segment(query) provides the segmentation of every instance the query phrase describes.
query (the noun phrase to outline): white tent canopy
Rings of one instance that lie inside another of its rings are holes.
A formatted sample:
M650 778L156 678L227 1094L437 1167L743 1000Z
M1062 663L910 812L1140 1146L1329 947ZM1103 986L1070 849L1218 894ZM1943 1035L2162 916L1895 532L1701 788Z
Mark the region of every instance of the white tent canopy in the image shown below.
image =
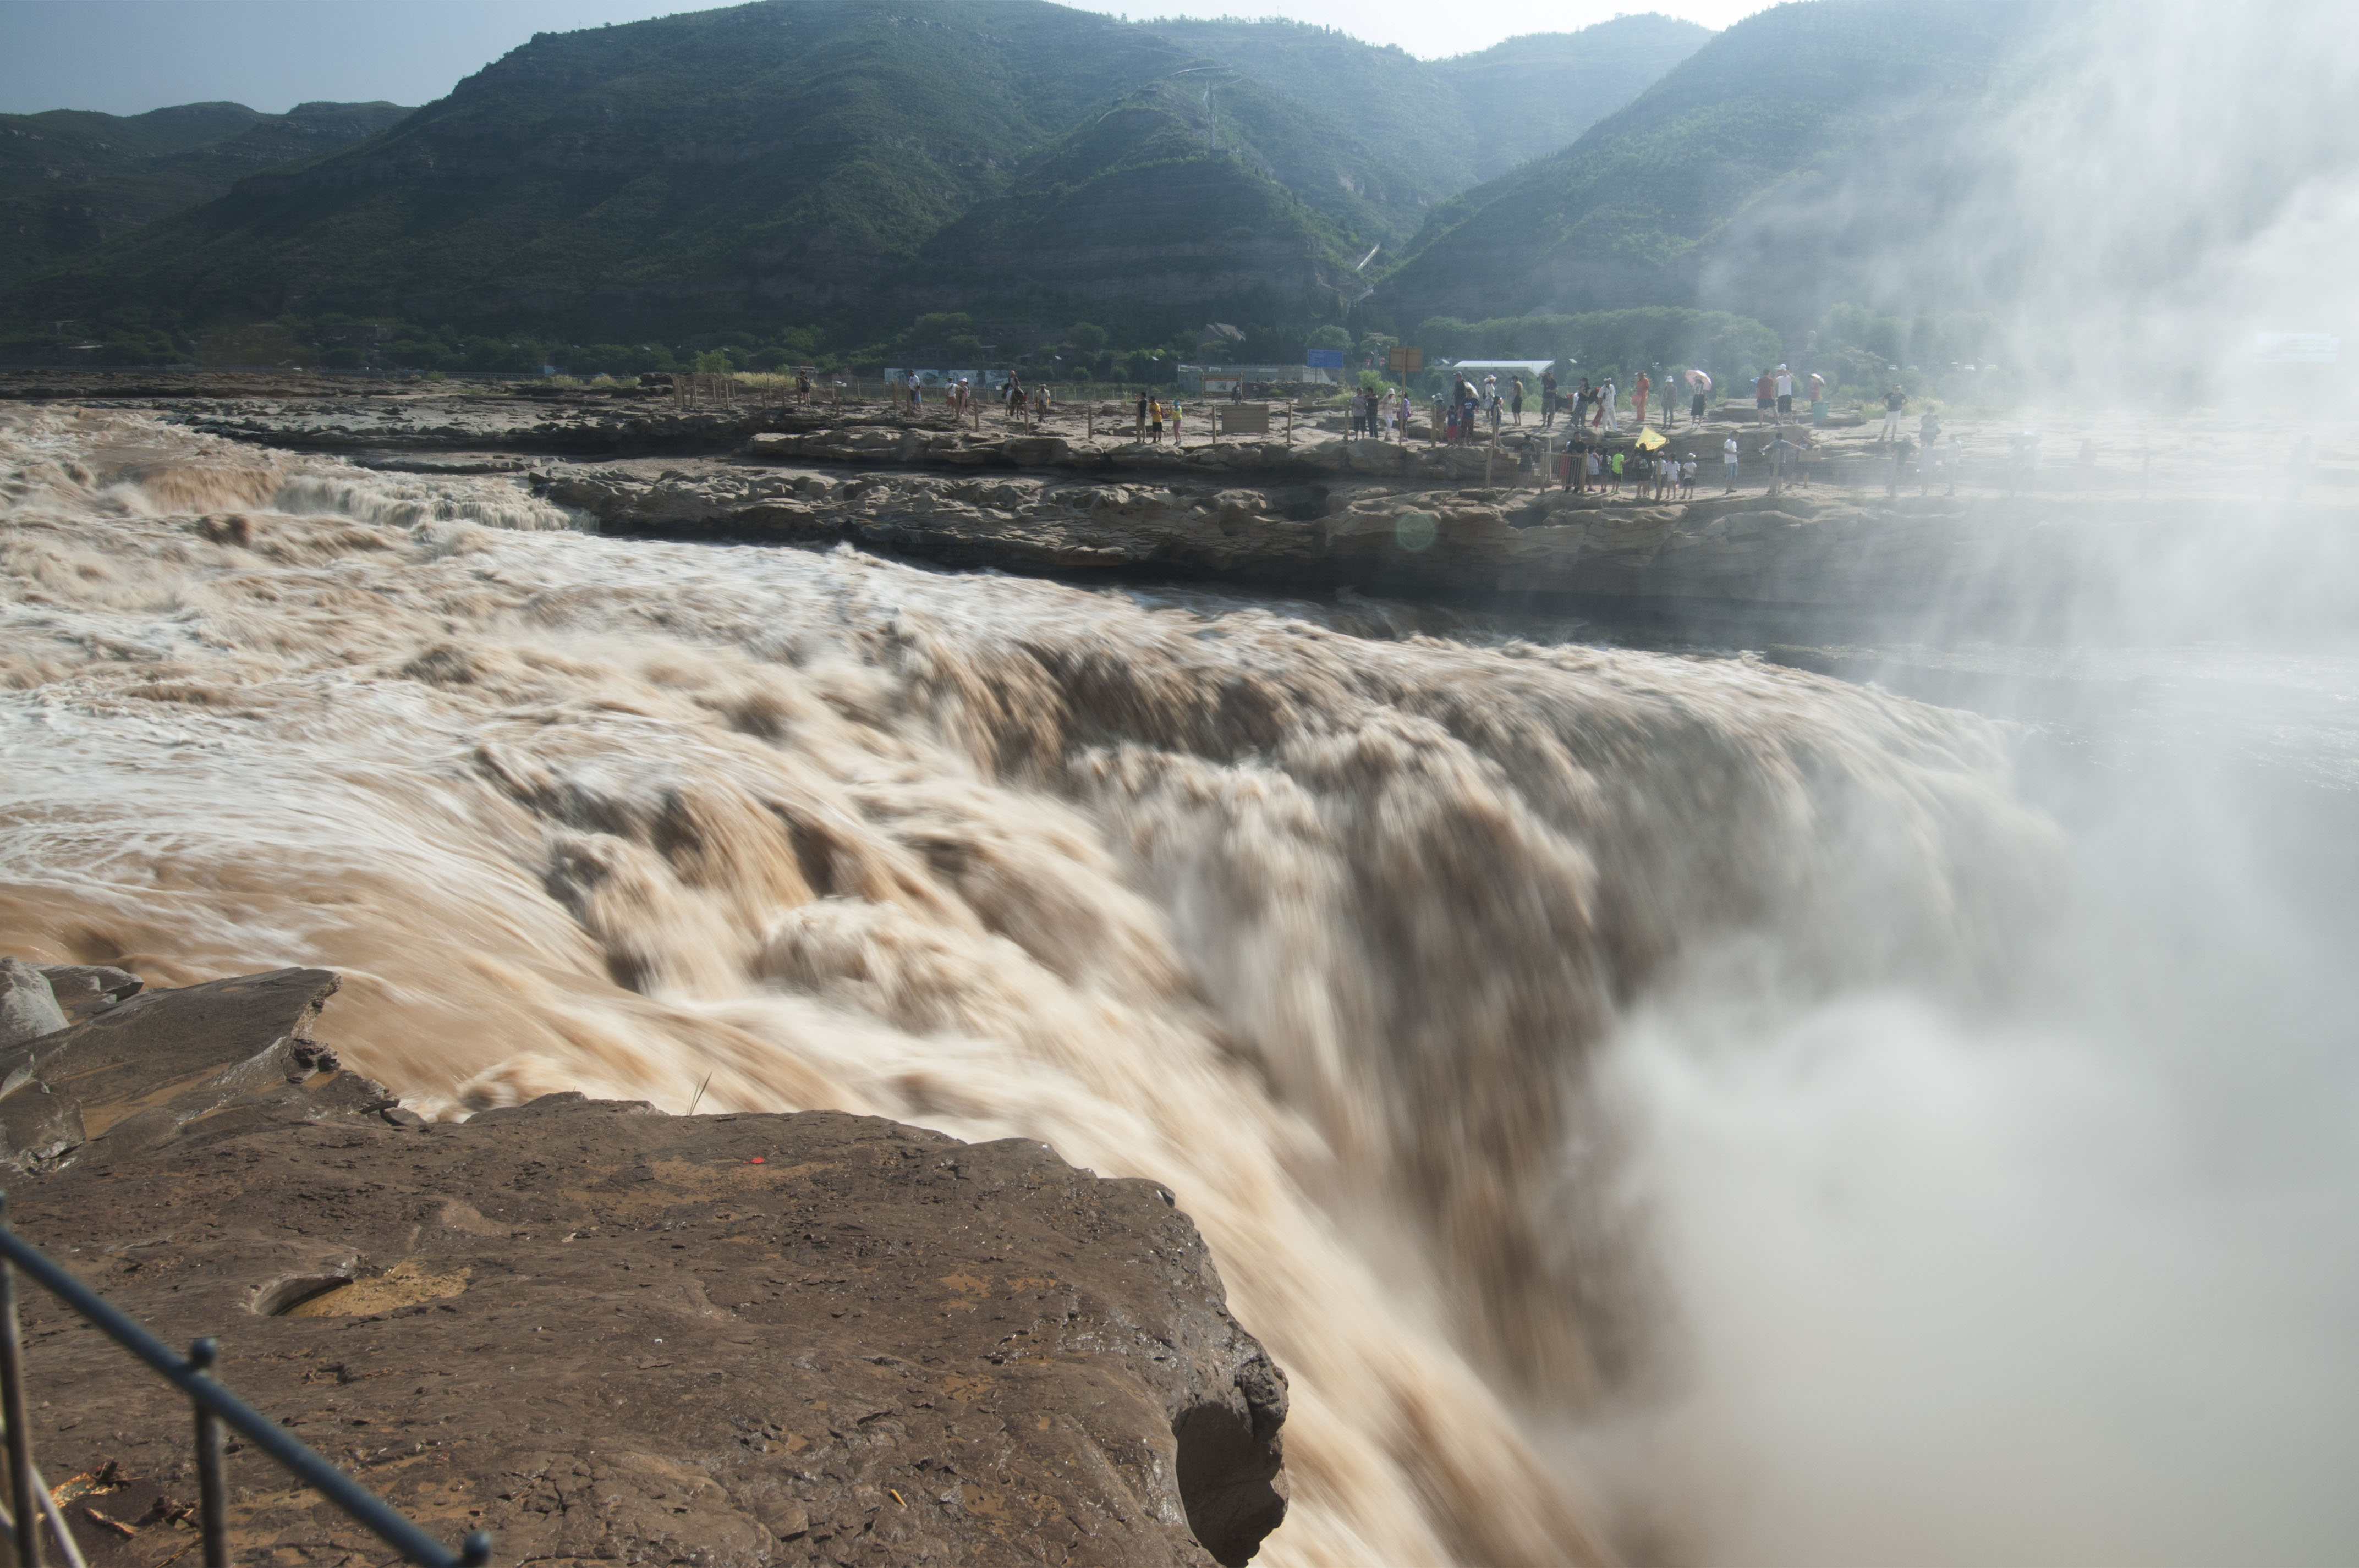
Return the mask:
M1449 363L1443 366L1474 377L1494 373L1506 374L1517 373L1535 378L1558 362L1551 360L1463 360Z

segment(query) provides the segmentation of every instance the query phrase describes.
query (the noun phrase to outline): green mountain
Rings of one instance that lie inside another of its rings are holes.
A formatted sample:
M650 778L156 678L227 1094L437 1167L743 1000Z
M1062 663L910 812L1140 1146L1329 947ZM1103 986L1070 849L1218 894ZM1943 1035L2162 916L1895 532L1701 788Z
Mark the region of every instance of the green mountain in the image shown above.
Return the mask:
M186 104L127 117L72 110L0 116L0 286L159 219L218 198L238 180L272 166L340 148L384 130L410 112L393 103L304 103L283 114L265 114L234 103Z
M1216 315L1330 319L1367 286L1353 270L1373 246L1402 243L1468 181L1608 112L1706 35L1662 18L1627 18L1565 38L1522 38L1461 60L1428 63L1296 23L1126 23L1034 0L903 0L889 11L847 0L758 0L756 4L532 39L365 144L248 178L218 200L154 223L5 295L11 319L99 314L132 300L181 323L342 314L610 339L822 321L852 335L906 323L912 312L1010 309L1157 334Z
M1709 305L1773 320L1813 319L1829 302L1873 292L1875 271L1894 246L1922 232L1942 203L1979 178L1976 128L2020 86L2022 69L2049 38L2046 9L2021 0L1810 0L1773 7L1729 28L1560 153L1528 163L1438 208L1400 262L1379 283L1378 301L1404 327L1435 315L1474 319L1648 305Z
M1484 51L1436 61L1420 61L1396 48L1375 48L1330 29L1279 21L1162 21L1153 27L1187 49L1322 116L1372 161L1417 189L1419 210L1403 240L1425 221L1424 207L1529 160L1560 149L1605 114L1627 103L1712 37L1700 26L1656 15L1625 16L1571 34L1538 34L1510 39Z

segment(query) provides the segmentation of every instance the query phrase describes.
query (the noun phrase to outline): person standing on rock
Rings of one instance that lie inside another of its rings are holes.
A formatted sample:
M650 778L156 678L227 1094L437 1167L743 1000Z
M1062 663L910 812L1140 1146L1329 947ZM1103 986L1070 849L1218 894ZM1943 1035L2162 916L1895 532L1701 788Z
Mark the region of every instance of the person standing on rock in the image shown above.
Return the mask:
M1600 424L1607 434L1619 434L1618 389L1614 380L1609 377L1600 386L1597 393Z
M1653 383L1643 369L1635 380L1633 392L1636 426L1643 431L1646 425L1647 406Z
M1165 413L1164 406L1159 398L1150 398L1147 404L1150 439L1157 444L1162 443Z
M1541 373L1540 387L1542 429L1551 428L1556 413L1559 397L1559 383L1551 365Z
M1782 425L1789 420L1792 415L1796 383L1793 375L1786 364L1781 363L1777 370L1775 384L1778 423Z
M1827 391L1825 380L1821 373L1813 372L1809 378L1809 384L1811 412L1811 422L1814 427L1823 427L1827 413Z
M1891 385L1885 396L1886 412L1878 439L1879 444L1897 441L1899 438L1901 414L1908 401L1902 388L1897 384Z
M1690 501L1694 499L1700 467L1696 454L1691 449L1686 455L1680 469L1680 499Z
M1725 483L1725 493L1734 494L1737 487L1740 460L1740 444L1734 434L1724 439L1723 449Z
M1512 379L1512 410L1514 424L1521 426L1526 391L1522 377L1518 375Z
M1757 422L1767 425L1773 422L1775 406L1775 373L1766 368L1756 379L1755 385Z
M1691 368L1686 373L1691 395L1690 414L1691 424L1701 424L1706 416L1707 401L1712 389L1712 378L1701 368Z
M1143 443L1146 438L1150 403L1150 395L1143 388L1137 396L1136 415L1135 441Z

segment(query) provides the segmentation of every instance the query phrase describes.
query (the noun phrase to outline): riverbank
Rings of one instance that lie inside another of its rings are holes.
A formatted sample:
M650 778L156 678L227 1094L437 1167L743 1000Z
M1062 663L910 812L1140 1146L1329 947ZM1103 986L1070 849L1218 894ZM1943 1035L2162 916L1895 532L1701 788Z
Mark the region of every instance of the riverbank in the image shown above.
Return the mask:
M1969 431L1957 471L1898 475L1872 427L1822 432L1798 481L1771 474L1756 449L1772 436L1737 418L1672 431L1671 452L1700 451L1698 494L1686 503L1568 491L1547 475L1546 431L1509 427L1495 449L1348 439L1337 416L1307 412L1287 437L1139 443L1121 409L1072 410L1024 425L990 411L954 428L940 408L911 420L880 408L685 406L631 389L530 387L502 393L389 386L331 396L307 385L225 382L201 389L134 384L92 410L135 414L254 448L327 454L375 472L505 478L611 534L697 541L856 547L954 568L1003 569L1086 581L1195 583L1286 593L1357 592L1538 614L1603 614L1680 621L1787 613L1925 620L2009 635L2053 635L2067 620L2099 635L2181 635L2290 621L2334 622L2359 613L2359 511L2353 454L2322 448L2301 486L2284 476L2250 487L2187 448L2131 427L2108 428L2103 462L2029 473L2009 467L1996 432ZM1721 481L1719 447L1733 438L1744 455L1734 493ZM2113 584L2105 603L2071 585Z

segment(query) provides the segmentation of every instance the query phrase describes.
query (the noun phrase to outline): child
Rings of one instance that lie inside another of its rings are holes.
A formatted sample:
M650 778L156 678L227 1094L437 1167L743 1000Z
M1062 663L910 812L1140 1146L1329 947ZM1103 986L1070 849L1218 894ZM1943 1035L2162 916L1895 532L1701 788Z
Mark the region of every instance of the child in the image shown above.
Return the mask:
M1148 406L1150 438L1154 443L1159 443L1163 440L1164 407L1159 398L1150 398Z

